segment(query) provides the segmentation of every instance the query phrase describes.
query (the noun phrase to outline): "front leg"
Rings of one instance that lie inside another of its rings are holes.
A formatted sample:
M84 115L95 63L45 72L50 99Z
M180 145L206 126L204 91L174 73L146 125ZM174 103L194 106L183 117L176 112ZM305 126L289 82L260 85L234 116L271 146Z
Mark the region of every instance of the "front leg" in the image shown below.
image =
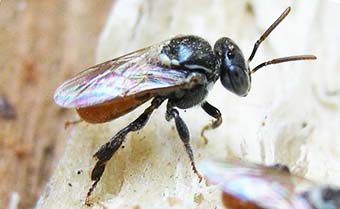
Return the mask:
M179 136L182 141L183 142L190 160L192 168L194 172L198 177L199 178L199 182L201 182L202 178L202 177L199 173L195 165L194 158L193 154L192 149L189 142L190 140L190 136L189 131L185 123L181 117L180 118L179 112L168 103L166 115L166 120L169 121L173 118L175 119L176 128Z
M159 107L164 100L163 98L155 98L151 103L151 104L139 117L117 133L116 135L112 137L110 141L100 147L100 149L95 153L93 157L97 158L97 162L91 173L91 180L94 181L92 185L87 194L85 204L89 206L91 205L90 200L90 196L100 179L105 169L106 164L111 158L115 152L119 149L123 142L127 134L130 132L139 130L144 127L151 115L154 110Z
M208 142L208 140L206 136L204 135L205 131L212 129L214 129L218 127L222 124L222 117L220 112L218 109L207 102L205 101L201 106L204 111L214 118L216 119L212 121L212 122L204 126L201 131L201 136L203 139L205 144L209 143Z

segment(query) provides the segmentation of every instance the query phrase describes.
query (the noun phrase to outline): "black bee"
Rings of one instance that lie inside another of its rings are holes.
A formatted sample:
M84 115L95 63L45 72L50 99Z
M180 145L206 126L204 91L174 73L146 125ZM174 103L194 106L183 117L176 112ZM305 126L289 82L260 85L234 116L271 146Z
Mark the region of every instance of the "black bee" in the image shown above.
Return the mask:
M218 127L222 122L221 112L205 100L210 88L219 78L225 88L237 95L243 97L248 94L251 84L251 75L260 68L267 65L296 60L317 59L310 55L294 56L275 59L261 64L252 69L248 66L260 44L281 21L288 15L291 8L287 8L284 12L267 30L256 43L249 59L245 60L241 50L234 41L226 37L220 38L213 47L204 39L194 35L179 36L163 42L116 58L89 68L62 84L55 92L54 99L58 105L69 108L75 108L82 119L90 123L103 123L117 118L126 114L152 98L151 105L135 120L121 130L97 151L93 156L98 160L92 171L91 178L94 182L87 195L87 202L93 190L104 172L106 163L121 146L126 136L130 132L139 130L144 127L153 111L159 107L167 99L166 121L175 120L176 128L189 156L193 170L201 180L201 177L195 166L193 154L189 142L189 130L179 114L177 108L182 109L190 108L200 104L204 111L215 119L212 123L204 127L202 131L204 137L204 131Z

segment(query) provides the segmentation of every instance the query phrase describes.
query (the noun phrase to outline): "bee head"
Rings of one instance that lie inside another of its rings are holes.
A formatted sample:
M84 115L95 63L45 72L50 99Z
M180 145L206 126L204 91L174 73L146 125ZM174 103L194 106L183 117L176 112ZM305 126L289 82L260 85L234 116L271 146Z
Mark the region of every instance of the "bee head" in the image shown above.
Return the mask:
M251 75L257 71L261 68L272 64L276 64L285 62L303 60L314 60L317 58L313 55L299 55L277 58L264 62L251 69L248 64L251 62L254 57L259 46L289 13L291 9L289 6L280 16L261 36L256 42L254 46L250 56L247 61L245 59L239 47L230 39L226 37L221 38L215 43L214 50L215 55L220 62L220 78L222 83L225 88L239 96L247 96L251 86Z
M214 46L214 50L215 54L221 63L220 68L220 77L222 85L228 90L235 94L239 96L246 96L250 90L251 84L251 79L249 67L239 47L229 38L223 37L216 42Z

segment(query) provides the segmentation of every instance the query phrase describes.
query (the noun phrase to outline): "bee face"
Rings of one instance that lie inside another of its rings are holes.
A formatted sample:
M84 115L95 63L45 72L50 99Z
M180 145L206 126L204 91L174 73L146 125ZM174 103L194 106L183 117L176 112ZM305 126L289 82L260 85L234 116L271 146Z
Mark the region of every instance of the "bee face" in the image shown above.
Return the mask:
M223 37L216 42L214 47L214 51L217 57L220 61L220 76L221 82L226 89L230 91L239 96L247 96L250 89L251 84L251 80L249 67L245 60L243 55L239 47L229 38Z

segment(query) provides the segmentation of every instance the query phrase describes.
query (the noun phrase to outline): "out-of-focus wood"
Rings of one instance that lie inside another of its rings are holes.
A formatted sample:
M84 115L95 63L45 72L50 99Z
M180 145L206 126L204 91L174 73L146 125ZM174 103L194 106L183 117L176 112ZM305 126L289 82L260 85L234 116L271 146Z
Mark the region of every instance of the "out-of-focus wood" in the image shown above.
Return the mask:
M104 23L112 1L106 0L100 2L88 0L59 1L55 0L39 1L9 1L3 0L0 5L0 95L4 95L14 107L16 112L16 119L12 120L0 119L0 208L7 208L11 192L17 192L20 197L19 208L32 208L37 198L44 186L63 149L65 136L64 123L67 119L71 119L71 111L65 111L55 105L53 101L53 93L56 87L69 76L93 64L95 49L99 33Z

